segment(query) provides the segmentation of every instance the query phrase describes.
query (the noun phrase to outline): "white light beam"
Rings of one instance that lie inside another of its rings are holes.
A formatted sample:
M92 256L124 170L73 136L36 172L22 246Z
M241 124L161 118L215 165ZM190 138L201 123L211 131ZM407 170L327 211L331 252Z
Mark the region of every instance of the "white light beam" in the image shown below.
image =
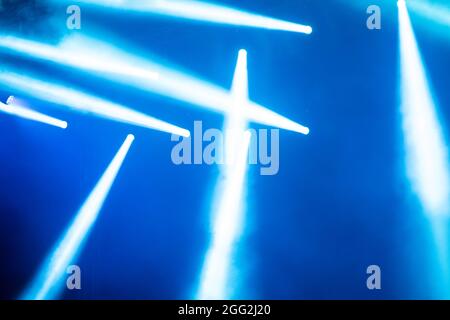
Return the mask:
M13 97L9 97L7 105L0 102L0 112L26 119L46 124L64 129L68 128L67 127L67 122L49 116L33 110L15 103Z
M199 289L197 294L199 299L228 299L230 288L228 283L233 251L242 228L244 212L243 203L243 196L245 192L245 183L248 164L248 153L251 134L246 130L247 124L242 108L245 107L248 96L247 55L246 50L240 50L232 87L232 95L235 101L230 106L229 114L225 118L224 131L226 135L225 142L225 151L226 161L223 181L219 180L216 187L217 202L212 210L212 237L210 246L207 252L201 276Z
M413 30L405 1L399 0L398 7L401 71L401 111L403 123L403 131L407 174L413 190L416 194L431 224L438 254L440 270L434 272L437 276L438 289L445 298L450 297L449 280L449 268L447 231L449 212L450 184L447 147L435 103L432 96L424 65Z
M149 13L178 18L206 22L227 25L258 28L294 32L308 34L312 33L312 26L285 21L251 13L241 10L206 2L193 0L168 0L170 1L160 0L134 1L132 0L76 0L76 2L108 8L113 8L121 10L134 11L144 13Z
M44 263L34 279L30 286L25 292L22 299L27 300L51 300L57 298L62 287L62 283L68 266L74 261L79 254L86 239L97 218L99 213L125 158L134 139L134 136L130 134L126 138L119 150L81 208L80 209L68 229Z
M138 57L113 47L106 43L87 37L76 35L67 38L57 47L37 42L10 36L0 36L0 49L4 51L10 51L27 56L80 69L113 81L134 87L138 89L157 94L173 99L184 102L226 115L234 99L230 96L229 91L187 74L165 66L161 64ZM284 129L307 135L310 132L308 128L251 101L247 101L246 106L243 111L248 120L257 123ZM108 71L108 66L112 66L112 71Z
M47 82L41 81L13 73L4 72L0 74L0 83L10 87L10 88L39 99L67 107L78 112L88 113L111 120L160 131L175 134L186 137L190 135L189 131L131 109L85 93Z
M434 102L432 97L425 70L409 17L405 2L401 0L398 5L400 36L401 76L401 109L403 120L403 128L406 150L408 173L414 188L427 212L432 215L448 214L449 202L449 178L448 157L446 144Z

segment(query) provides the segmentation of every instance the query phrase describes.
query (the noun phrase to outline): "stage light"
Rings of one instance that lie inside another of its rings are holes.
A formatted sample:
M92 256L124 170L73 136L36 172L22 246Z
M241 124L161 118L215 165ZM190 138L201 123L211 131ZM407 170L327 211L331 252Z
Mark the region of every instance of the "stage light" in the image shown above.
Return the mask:
M242 211L242 198L245 191L245 180L247 169L247 160L251 134L245 131L244 139L241 138L241 145L237 153L236 164L233 171L228 171L229 174L222 183L221 195L217 204L216 210L213 214L212 238L210 246L206 255L200 281L200 285L197 297L200 299L210 299L214 300L223 299L227 299L230 293L229 276L231 264L236 242L239 236L243 222Z
M405 148L405 155L407 174L413 190L417 195L423 209L429 220L436 245L436 251L438 259L437 269L432 271L436 276L436 292L440 298L448 299L450 293L447 227L449 215L450 182L448 162L447 145L445 141L444 129L441 125L436 107L427 78L425 69L412 26L405 1L401 0L398 4L401 74L401 112L403 124L403 132Z
M230 106L229 114L225 118L224 132L226 136L224 153L227 159L221 178L216 185L216 196L217 202L212 209L212 237L210 246L206 255L200 281L198 299L228 299L230 292L228 283L232 257L243 223L243 201L245 190L245 181L248 165L248 153L251 134L246 130L247 124L243 110L246 104L248 97L247 54L246 50L240 50L237 63L231 93L235 103Z
M449 204L449 175L447 148L442 128L428 82L425 70L409 17L405 1L398 1L398 8L400 35L401 75L401 109L403 120L403 128L406 150L408 173L414 188L427 212L432 215L448 214Z
M14 99L10 97L7 104L0 103L0 112L26 119L46 124L65 129L67 128L67 122L49 116L36 111L32 110L17 103L14 103Z
M106 8L114 8L120 10L132 11L155 14L177 18L227 25L258 28L294 32L308 34L312 34L312 27L310 26L285 21L251 13L241 10L206 2L191 0L172 0L168 1L162 0L132 1L102 0L76 0L76 2L91 5L97 5Z
M211 111L226 114L233 100L228 91L193 76L178 71L172 67L167 67L163 64L137 57L113 47L108 44L83 36L75 35L66 38L58 47L52 46L37 42L9 36L5 37L0 36L0 50L11 51L24 55L92 72L107 79L131 86L135 88L204 108ZM248 101L244 111L246 117L249 121L305 134L309 134L309 129L256 103ZM111 65L115 72L109 72L101 68L96 68L97 61L101 65ZM135 51L130 49L129 52Z
M119 55L112 51L107 45L82 36L74 35L69 41L65 41L58 47L43 43L11 36L0 36L0 47L4 50L11 50L21 54L38 58L84 70L102 74L106 77L118 80L125 75L141 79L145 81L155 81L159 78L158 73L149 68L142 68L144 61L125 54Z
M67 107L78 112L88 113L108 119L120 122L152 129L175 134L186 137L190 135L189 131L160 120L141 113L121 105L71 89L48 82L44 82L31 78L12 73L4 72L0 74L0 82L4 85L8 86L12 89L37 98L46 101Z
M125 158L134 139L134 136L130 134L126 138L119 150L79 211L63 236L46 260L37 274L30 286L21 298L27 300L51 300L57 298L62 288L62 283L66 274L67 267L73 263L81 251L84 243L97 218L100 211Z

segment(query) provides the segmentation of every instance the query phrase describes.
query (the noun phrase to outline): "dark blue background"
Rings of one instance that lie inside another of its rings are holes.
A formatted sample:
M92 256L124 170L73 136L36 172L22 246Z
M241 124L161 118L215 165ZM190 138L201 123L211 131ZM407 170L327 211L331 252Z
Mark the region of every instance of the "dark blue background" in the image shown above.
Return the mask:
M399 298L436 298L435 272L436 256L429 225L405 178L398 89L399 71L397 11L395 1L379 1L382 9L382 30L370 32L366 27L366 8L377 1L358 1L274 0L254 1L220 0L224 4L283 19L313 25L312 36L291 33L224 26L108 11L99 12L82 8L83 33L103 27L116 37L120 37L150 56L158 56L226 89L230 87L238 49L248 50L250 95L253 100L311 128L309 137L281 130L280 171L277 176L261 176L254 166L249 174L245 230L236 253L234 267L237 271L235 298L294 299L354 298L358 299ZM135 133L136 139L77 263L82 267L82 291L65 293L64 298L176 299L193 297L209 242L209 208L219 170L214 166L174 166L169 158L173 143L167 134L128 126L67 111L29 98L31 106L68 120L70 128L62 130L0 114L0 298L16 298L31 280L40 264L75 214L128 133ZM35 72L43 79L60 80L190 129L194 120L204 120L204 127L221 128L222 117L197 108L93 78L73 70L1 54L1 68ZM411 17L446 128L450 123L448 82L450 77L450 48L448 40L422 28L419 18ZM366 268L373 263L382 268L382 291L369 291L366 287ZM54 41L59 39L42 33L36 36ZM0 89L0 94L7 96L10 92Z

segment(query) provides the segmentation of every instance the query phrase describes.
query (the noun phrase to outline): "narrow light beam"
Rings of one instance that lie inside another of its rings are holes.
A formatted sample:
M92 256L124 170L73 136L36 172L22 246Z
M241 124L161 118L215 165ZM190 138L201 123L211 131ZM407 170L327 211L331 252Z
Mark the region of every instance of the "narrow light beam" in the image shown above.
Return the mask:
M74 90L61 86L47 82L43 82L38 80L13 73L0 73L0 82L10 88L39 99L67 107L78 112L88 113L111 120L156 130L175 134L186 137L190 135L189 131L152 117L115 103Z
M26 119L46 124L64 129L68 128L67 127L67 122L49 116L41 113L20 105L14 102L11 96L7 104L0 103L0 112Z
M235 101L230 107L229 113L225 119L224 131L226 135L225 146L226 163L223 174L223 180L219 180L216 187L217 203L213 210L212 237L210 247L207 252L201 276L198 294L198 299L229 299L230 289L228 283L233 251L242 229L244 212L243 203L243 196L245 192L245 180L248 166L247 162L250 139L250 133L246 131L247 123L242 108L245 107L248 96L247 54L245 50L240 49L232 87L232 95Z
M80 253L90 231L95 223L99 213L125 158L134 139L134 136L130 134L126 138L119 150L89 196L76 215L75 218L63 236L40 269L30 286L25 292L22 299L27 300L49 300L57 298L62 288L62 284L65 277L67 268L76 258Z
M37 42L10 36L0 36L0 50L9 51L30 57L45 60L52 63L56 63L94 73L106 79L134 87L141 90L153 93L226 115L233 100L228 91L195 77L158 63L132 55L113 47L108 44L84 36L76 35L68 37L57 47ZM253 102L247 101L246 106L243 111L248 120L257 123L280 128L308 135L310 129ZM108 66L112 66L112 71L108 71Z
M218 24L258 28L294 32L308 34L312 34L312 28L311 26L285 21L251 13L241 10L202 1L188 0L149 0L145 1L111 0L77 0L76 2L122 10L133 11L144 13L149 13L178 18Z
M433 99L427 78L425 68L414 33L405 1L399 0L398 5L401 72L401 109L407 174L413 190L416 194L431 225L437 251L440 269L435 271L438 286L436 290L446 298L450 297L449 283L449 269L447 229L449 213L450 183L447 148L442 127L438 115L436 105Z

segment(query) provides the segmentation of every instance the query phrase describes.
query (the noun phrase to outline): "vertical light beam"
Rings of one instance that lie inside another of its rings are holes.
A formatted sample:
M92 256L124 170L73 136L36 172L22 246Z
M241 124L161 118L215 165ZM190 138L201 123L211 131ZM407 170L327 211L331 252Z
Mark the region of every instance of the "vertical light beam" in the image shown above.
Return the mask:
M218 196L216 205L213 209L212 237L210 247L207 252L201 276L198 294L198 299L227 299L230 293L228 283L231 261L234 248L243 224L243 195L245 191L245 181L248 164L248 152L251 134L246 130L247 124L242 108L246 105L248 97L247 64L247 54L245 50L240 50L232 87L233 102L230 106L229 114L225 118L224 132L226 136L225 141L225 152L226 161L224 169L224 180L218 182L216 189Z
M440 272L434 272L438 278L436 282L443 284L437 288L444 297L449 297L449 276L448 269L449 265L447 239L447 226L449 210L449 178L448 157L446 145L436 106L432 96L425 69L420 53L409 16L405 0L399 0L398 6L401 70L401 108L407 172L413 190L417 195L430 222L436 244L439 261Z
M0 103L0 112L26 119L46 124L64 129L68 128L67 127L67 122L46 115L23 106L19 104L14 102L14 98L10 97L7 104Z
M62 283L66 274L66 269L78 256L87 237L96 220L106 198L125 158L134 139L134 136L130 134L126 138L119 150L89 196L76 215L73 221L64 235L42 266L30 286L25 292L21 299L30 300L39 300L56 299L62 287Z

